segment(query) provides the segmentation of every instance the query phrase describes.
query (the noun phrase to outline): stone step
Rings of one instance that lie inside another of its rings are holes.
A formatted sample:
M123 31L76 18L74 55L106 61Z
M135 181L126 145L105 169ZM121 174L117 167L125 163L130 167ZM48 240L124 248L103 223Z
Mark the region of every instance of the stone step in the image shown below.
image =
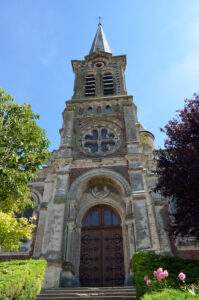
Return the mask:
M110 293L112 292L107 293L99 292L90 292L92 293L84 292L72 292L72 290L69 294L68 292L66 293L64 292L60 293L62 292L57 293L53 292L55 293L45 293L41 292L40 295L40 296L47 297L50 295L51 296L55 295L58 296L63 296L67 295L68 296L75 295L79 296L80 295L95 295L100 296L104 295L108 296L111 295L109 296L116 295L136 295L136 292L129 292L131 291L127 292L114 292Z
M137 299L135 295L98 295L86 295L82 294L80 295L66 295L62 296L58 295L51 295L45 296L39 295L37 298L37 300L71 300L82 299L89 300L87 299L93 300L97 299L102 300L114 300L118 299L135 300Z
M115 288L61 288L59 289L46 289L41 291L44 293L79 293L90 293L94 292L101 293L129 293L127 292L133 293L131 292L136 292L135 288Z
M63 300L88 299L92 300L96 299L103 300L112 300L117 299L136 300L136 291L134 287L108 287L90 288L92 287L85 288L82 287L78 288L66 288L50 289L46 289L42 290L40 294L37 298L37 300Z

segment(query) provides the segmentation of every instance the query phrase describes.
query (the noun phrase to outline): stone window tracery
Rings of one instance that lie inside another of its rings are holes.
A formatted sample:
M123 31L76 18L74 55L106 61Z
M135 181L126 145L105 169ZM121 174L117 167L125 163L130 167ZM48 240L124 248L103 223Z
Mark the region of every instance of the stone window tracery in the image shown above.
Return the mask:
M103 155L114 151L117 143L118 142L118 138L114 132L110 129L105 127L99 127L101 128L96 128L92 129L88 132L85 133L82 139L82 145L83 149L92 154Z

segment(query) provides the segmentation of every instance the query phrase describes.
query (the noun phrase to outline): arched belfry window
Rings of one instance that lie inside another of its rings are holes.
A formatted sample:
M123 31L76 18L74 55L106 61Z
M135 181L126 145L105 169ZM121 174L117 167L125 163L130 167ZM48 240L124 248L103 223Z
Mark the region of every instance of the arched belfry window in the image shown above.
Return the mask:
M91 96L95 96L95 78L93 74L89 74L91 75L87 75L85 79L85 96L87 97Z
M110 95L114 94L115 90L114 92L114 84L113 75L111 73L107 73L103 75L102 81L103 95Z
M83 219L82 224L83 227L94 226L116 226L121 224L121 220L119 216L116 211L109 206L104 205L97 205L99 206L92 207L87 213Z

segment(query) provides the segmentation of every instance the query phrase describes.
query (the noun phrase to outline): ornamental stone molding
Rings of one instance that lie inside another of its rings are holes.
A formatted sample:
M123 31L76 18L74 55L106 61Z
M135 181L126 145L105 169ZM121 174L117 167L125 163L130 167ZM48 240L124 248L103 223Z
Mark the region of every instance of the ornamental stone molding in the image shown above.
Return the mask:
M115 182L116 186L120 192L123 196L129 196L131 193L131 188L129 184L123 176L122 176L118 173L114 171L108 170L103 168L101 169L102 168L98 169L91 170L85 173L76 179L72 184L69 190L68 196L68 200L74 199L78 199L81 195L84 190L85 190L86 185L91 178L98 177L110 178L111 179Z

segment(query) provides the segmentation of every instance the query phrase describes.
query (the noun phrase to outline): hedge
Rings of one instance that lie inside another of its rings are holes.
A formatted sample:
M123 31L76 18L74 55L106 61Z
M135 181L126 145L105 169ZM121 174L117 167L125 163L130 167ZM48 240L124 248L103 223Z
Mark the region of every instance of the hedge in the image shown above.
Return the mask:
M196 296L190 294L190 293L172 289L168 289L157 293L151 294L145 294L143 298L143 300L199 300L199 296L198 295Z
M133 255L132 262L132 266L133 276L137 291L138 296L140 297L147 292L147 287L144 281L144 276L147 275L152 278L153 276L153 271L158 268L161 267L169 272L169 276L167 280L170 287L174 288L178 288L180 284L177 277L180 272L186 273L186 284L196 283L199 279L199 261L183 259L178 257L158 255L153 252L149 251L147 252L137 252Z
M1 262L0 265L0 300L10 300L12 299L17 300L34 300L39 292L40 292L42 283L44 276L46 265L46 260L35 260L29 259L31 260L17 260Z

